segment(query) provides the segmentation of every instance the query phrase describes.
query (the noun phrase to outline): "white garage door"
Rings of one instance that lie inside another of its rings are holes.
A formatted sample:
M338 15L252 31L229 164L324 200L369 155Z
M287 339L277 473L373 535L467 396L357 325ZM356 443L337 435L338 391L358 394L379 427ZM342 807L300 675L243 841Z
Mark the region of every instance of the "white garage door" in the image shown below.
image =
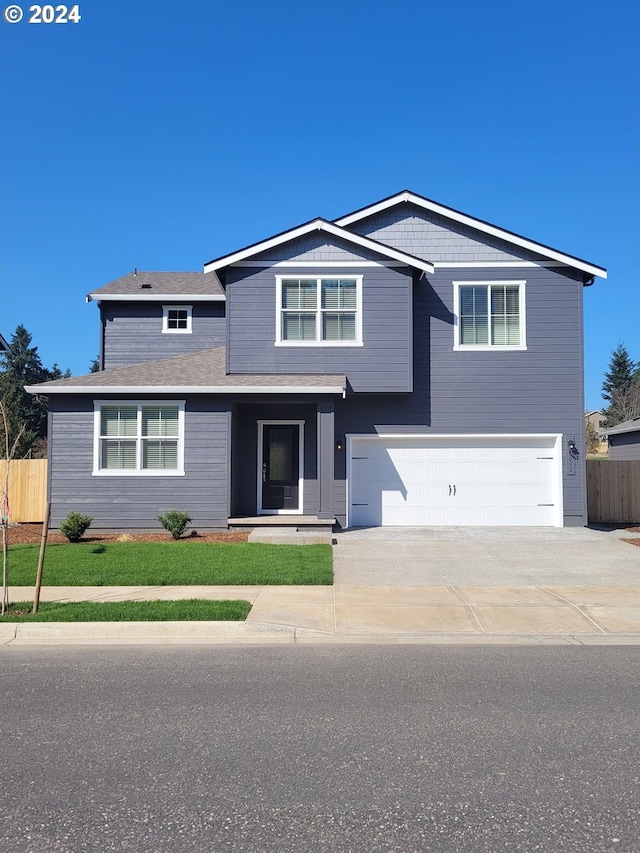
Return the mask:
M469 436L407 437L351 436L349 442L348 491L349 526L412 525L497 525L562 526L560 435L530 436Z

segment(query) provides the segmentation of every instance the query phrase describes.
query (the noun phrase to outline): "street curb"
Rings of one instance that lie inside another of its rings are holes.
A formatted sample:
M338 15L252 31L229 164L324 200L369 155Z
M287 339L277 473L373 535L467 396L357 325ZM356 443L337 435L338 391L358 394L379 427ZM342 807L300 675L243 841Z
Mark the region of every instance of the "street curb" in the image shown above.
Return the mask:
M452 645L640 645L640 633L628 634L514 634L427 633L422 634L374 633L335 634L268 623L188 621L184 622L54 623L9 623L0 625L0 646L41 645L281 645L399 644Z

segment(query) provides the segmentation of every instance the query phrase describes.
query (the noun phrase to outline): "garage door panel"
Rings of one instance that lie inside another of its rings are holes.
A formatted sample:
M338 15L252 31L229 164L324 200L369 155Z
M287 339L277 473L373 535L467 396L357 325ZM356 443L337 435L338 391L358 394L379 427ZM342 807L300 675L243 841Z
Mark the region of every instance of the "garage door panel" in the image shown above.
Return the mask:
M352 438L350 476L350 522L351 526L400 525L553 525L558 523L555 450L553 437L500 437L463 439L383 438Z

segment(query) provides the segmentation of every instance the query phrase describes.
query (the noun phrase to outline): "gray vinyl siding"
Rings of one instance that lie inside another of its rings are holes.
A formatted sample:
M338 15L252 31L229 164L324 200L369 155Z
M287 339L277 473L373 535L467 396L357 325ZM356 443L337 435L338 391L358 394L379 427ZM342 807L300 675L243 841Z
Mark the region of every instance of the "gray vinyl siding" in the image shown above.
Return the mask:
M582 380L582 281L550 269L528 268L524 270L455 270L455 280L526 280L527 351L454 351L453 285L451 271L428 275L414 285L414 393L394 398L374 395L349 396L335 404L335 427L338 438L348 433L488 434L527 433L563 433L563 483L565 524L585 524ZM341 524L345 517L345 451L335 454L335 510ZM576 461L567 459L567 439L574 439L580 455Z
M343 271L325 268L247 269L236 268L229 271L227 286L227 299L229 318L228 366L230 373L312 373L347 374L351 389L356 392L407 392L412 388L411 327L412 278L409 270L381 267L349 268ZM276 346L276 274L287 275L363 275L362 299L363 303L363 346Z
M223 346L226 342L225 302L192 303L192 333L162 333L163 304L172 304L170 299L164 303L104 302L101 307L103 331L104 369L118 368L162 358L166 358ZM188 300L175 304L188 305Z
M640 460L640 431L625 433L609 436L609 456L610 460L619 461L627 461Z
M452 262L501 262L517 260L536 260L540 257L529 250L523 249L434 213L421 209L407 202L349 225L349 230L371 238L400 250L435 263Z
M50 467L50 497L52 505L51 527L57 527L70 511L78 511L93 516L92 529L137 530L162 530L156 516L171 509L186 511L192 516L194 529L226 527L228 515L230 419L229 405L225 400L201 397L186 398L185 411L185 476L93 476L94 416L93 400L83 395L66 398L51 398Z

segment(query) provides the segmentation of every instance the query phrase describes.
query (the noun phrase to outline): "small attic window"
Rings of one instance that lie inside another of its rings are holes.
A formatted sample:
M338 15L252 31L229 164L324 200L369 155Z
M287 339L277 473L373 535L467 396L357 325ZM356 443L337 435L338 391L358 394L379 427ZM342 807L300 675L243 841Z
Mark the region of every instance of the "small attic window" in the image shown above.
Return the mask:
M189 334L192 330L192 306L180 305L163 305L163 333L184 333Z

